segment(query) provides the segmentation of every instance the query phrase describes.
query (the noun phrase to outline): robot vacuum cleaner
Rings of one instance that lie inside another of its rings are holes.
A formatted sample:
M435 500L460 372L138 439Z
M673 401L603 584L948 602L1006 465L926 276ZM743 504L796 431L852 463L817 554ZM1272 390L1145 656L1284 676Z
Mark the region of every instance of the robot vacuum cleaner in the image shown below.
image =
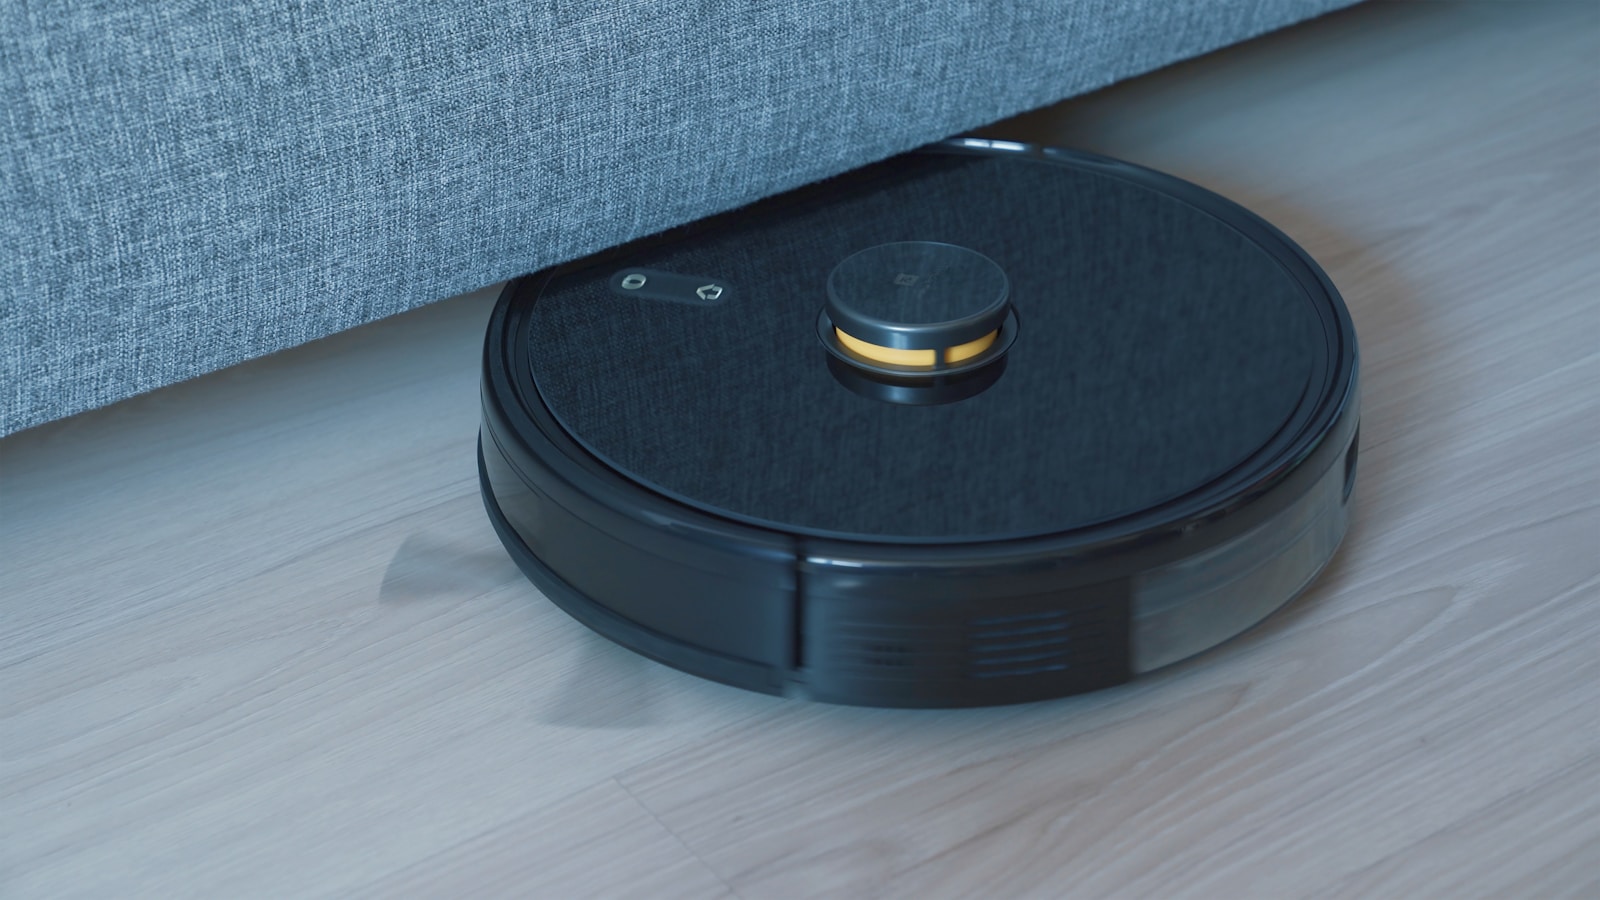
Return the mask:
M753 690L848 704L939 707L1015 703L1104 688L1197 654L1253 626L1302 591L1328 563L1345 531L1358 442L1357 343L1347 309L1322 269L1278 230L1230 201L1170 176L1082 152L964 137L507 284L489 323L484 356L480 475L487 512L511 555L549 599L593 630L648 657L699 676Z

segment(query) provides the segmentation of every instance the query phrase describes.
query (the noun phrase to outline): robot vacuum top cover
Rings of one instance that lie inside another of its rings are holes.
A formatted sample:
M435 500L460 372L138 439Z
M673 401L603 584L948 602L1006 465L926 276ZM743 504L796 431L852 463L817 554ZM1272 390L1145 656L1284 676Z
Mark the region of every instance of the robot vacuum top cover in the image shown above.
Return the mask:
M1180 180L1089 154L962 138L509 284L493 317L485 352L484 498L508 548L552 600L606 636L677 667L741 686L841 702L895 705L964 705L1031 700L1101 687L1200 651L1250 626L1309 584L1341 539L1356 450L1356 344L1348 313L1321 269L1279 232L1235 204Z

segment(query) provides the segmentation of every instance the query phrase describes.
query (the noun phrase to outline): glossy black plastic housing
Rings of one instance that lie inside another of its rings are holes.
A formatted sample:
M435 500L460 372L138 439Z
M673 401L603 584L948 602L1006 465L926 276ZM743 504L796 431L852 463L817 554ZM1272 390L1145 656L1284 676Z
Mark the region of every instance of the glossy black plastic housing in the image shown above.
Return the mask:
M488 515L516 562L553 602L601 634L670 666L739 687L840 703L889 706L964 706L1024 702L1101 688L1204 649L1248 627L1293 596L1323 567L1342 533L1354 465L1358 411L1356 339L1343 303L1321 270L1293 243L1253 214L1194 185L1123 163L1074 152L957 139L919 153L1001 156L1020 154L1133 182L1171 195L1227 223L1266 252L1311 294L1324 299L1330 323L1329 375L1286 427L1255 456L1197 490L1135 513L1057 533L972 542L851 538L722 516L648 488L599 459L569 434L533 385L527 336L530 313L550 279L575 270L615 269L643 244L693 240L695 226L508 283L491 319L485 344L480 472ZM1215 586L1232 583L1248 587L1237 599ZM808 190L851 190L848 178ZM1205 615L1202 628L1185 622L1184 613Z

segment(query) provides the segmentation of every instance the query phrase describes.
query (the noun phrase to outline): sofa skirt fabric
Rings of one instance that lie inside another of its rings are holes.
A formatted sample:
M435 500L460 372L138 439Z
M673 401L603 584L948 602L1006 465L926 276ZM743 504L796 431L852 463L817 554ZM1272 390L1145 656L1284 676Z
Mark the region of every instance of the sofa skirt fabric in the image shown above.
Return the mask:
M1351 0L773 0L713 2L482 0L411 4L367 0L249 3L12 0L0 32L0 435L69 415L682 223L1325 12Z

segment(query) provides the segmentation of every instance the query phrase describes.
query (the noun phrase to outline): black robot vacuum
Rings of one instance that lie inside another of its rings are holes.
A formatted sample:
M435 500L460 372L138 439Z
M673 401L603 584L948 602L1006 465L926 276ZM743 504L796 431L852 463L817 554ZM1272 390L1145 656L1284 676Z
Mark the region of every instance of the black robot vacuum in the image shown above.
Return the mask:
M1272 225L1217 195L1167 175L1086 153L963 137L507 284L491 319L485 344L479 469L488 515L517 564L554 603L600 634L669 666L746 689L840 703L889 706L965 706L1033 701L1106 687L1194 655L1248 629L1303 590L1328 563L1343 535L1358 451L1357 343L1346 307L1320 267Z

